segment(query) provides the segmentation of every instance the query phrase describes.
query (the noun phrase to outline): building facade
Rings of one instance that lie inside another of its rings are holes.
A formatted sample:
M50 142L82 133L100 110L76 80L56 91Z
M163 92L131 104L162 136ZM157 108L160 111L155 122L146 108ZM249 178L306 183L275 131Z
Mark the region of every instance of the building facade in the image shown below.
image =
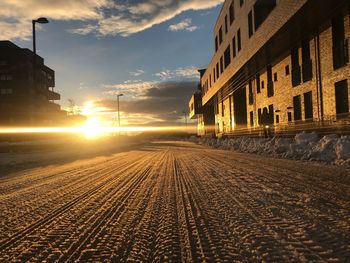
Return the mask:
M43 59L28 49L21 48L9 41L0 41L0 122L2 125L21 124L40 124L44 123L49 124L65 117L67 112L61 110L59 105L53 102L60 99L60 95L54 91L55 83L55 75L54 71L45 65Z
M330 125L349 125L350 83L349 44L350 34L350 5L348 0L225 0L214 30L214 42L215 52L206 70L202 72L200 81L201 93L200 100L203 107L211 106L215 116L215 132L217 136L234 133L259 131L262 124L262 116L265 111L268 115L269 125L273 126L276 132L294 129L306 129L320 123ZM200 125L205 125L201 115L197 115Z

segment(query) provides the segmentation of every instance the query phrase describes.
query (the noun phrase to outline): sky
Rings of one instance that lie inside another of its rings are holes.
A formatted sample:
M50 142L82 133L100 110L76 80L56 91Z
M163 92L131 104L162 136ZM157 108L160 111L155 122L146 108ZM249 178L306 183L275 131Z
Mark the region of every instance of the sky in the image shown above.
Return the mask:
M120 93L125 95L119 99L123 125L168 125L183 122L184 116L190 96L197 88L199 77L197 69L206 68L213 54L213 28L224 0L41 0L0 0L0 35L3 40L9 39L21 47L32 48L32 37L31 20L43 16L49 19L49 24L37 25L37 53L45 59L45 64L55 71L56 85L55 90L61 94L61 99L58 103L65 109L68 105L68 99L74 100L84 113L94 113L112 121L116 107L116 95Z

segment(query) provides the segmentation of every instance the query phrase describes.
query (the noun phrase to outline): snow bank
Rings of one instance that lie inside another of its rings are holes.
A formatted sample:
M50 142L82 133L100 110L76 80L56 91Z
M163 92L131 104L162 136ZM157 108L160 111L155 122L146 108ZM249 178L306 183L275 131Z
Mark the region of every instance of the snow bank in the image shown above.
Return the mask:
M256 154L266 155L297 160L304 160L324 162L340 165L350 165L350 136L327 135L322 137L315 133L304 133L297 134L294 138L279 138L275 137L270 139L262 138L257 138L241 137L226 139L204 138L191 137L190 140L197 143L215 148L237 151Z

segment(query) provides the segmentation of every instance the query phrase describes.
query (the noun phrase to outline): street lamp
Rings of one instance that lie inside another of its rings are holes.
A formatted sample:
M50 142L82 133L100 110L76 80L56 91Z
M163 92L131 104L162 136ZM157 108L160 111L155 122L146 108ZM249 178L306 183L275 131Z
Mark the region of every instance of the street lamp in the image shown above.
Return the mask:
M123 96L123 94L118 94L117 97L117 103L118 119L118 129L119 127L118 132L119 136L120 134L120 125L121 127L120 122L120 104L119 100L120 102L119 98Z
M184 110L183 113L185 118L185 122L186 128L186 130L188 126L187 121L187 111Z
M36 81L36 37L35 24L37 23L41 24L45 24L49 23L48 19L47 19L43 17L36 19L37 20L32 20L33 38L33 84L35 89L37 88L36 85L37 84Z
M35 20L32 20L33 36L33 50L35 56L36 53L36 39L35 24L37 23L41 24L45 24L49 23L48 19L44 17L41 17Z

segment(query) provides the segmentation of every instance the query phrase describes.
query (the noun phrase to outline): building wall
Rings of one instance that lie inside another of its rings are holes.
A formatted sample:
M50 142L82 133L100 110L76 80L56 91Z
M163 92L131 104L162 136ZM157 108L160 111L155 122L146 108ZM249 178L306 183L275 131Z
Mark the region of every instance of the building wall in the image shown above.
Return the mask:
M317 48L317 34L310 35L308 39L310 52L310 58L312 62L312 79L304 82L302 80L300 85L293 87L292 82L292 67L291 54L290 50L286 51L280 58L272 63L272 75L274 87L274 96L268 97L267 91L267 70L265 69L259 72L260 78L260 88L261 92L257 94L257 82L255 77L251 79L253 94L253 103L249 104L249 84L246 82L247 97L247 117L248 123L247 128L259 127L258 114L258 110L273 105L273 117L274 125L291 123L288 119L288 113L290 113L293 121L295 121L293 105L293 98L300 95L301 101L301 121L306 121L304 102L304 94L312 91L312 105L313 119L318 120L322 119L321 113L319 83L318 78L321 77L323 96L323 104L324 114L323 119L328 119L335 118L336 112L335 83L344 80L348 79L349 106L350 104L350 63L336 70L333 67L332 32L331 20L323 25L320 25L319 41L320 55L321 76L318 76L317 59L318 61ZM217 134L227 133L237 128L235 125L233 101L230 97L222 101L220 99L220 92L217 92L219 100L215 100L217 105L215 117L216 129ZM350 39L350 18L349 13L344 12L345 39ZM299 63L302 66L302 52L301 43L299 43L298 53ZM251 112L253 112L253 118L251 122ZM280 119L277 124L276 116ZM277 73L277 80L273 79ZM286 68L290 69L287 75Z
M276 0L277 5L266 19L254 33L250 38L248 34L248 14L253 8L257 0L245 0L242 6L240 6L240 0L226 0L224 4L214 30L214 47L215 45L215 39L222 26L223 42L219 45L219 49L214 54L212 60L208 66L206 71L201 80L201 86L204 87L203 92L203 105L213 98L220 89L260 48L302 7L308 0ZM230 47L231 52L231 64L224 70L223 74L220 74L220 78L214 82L213 70L220 61L221 57L224 57L224 53L227 47ZM228 33L225 32L225 18L227 14L229 21L229 9L232 2L234 3L235 8L235 19L231 26L228 20ZM241 49L238 53L237 46L237 32L240 28L241 36ZM232 58L233 50L233 38L235 37L237 54L235 58ZM210 77L212 80L212 85L210 87Z

